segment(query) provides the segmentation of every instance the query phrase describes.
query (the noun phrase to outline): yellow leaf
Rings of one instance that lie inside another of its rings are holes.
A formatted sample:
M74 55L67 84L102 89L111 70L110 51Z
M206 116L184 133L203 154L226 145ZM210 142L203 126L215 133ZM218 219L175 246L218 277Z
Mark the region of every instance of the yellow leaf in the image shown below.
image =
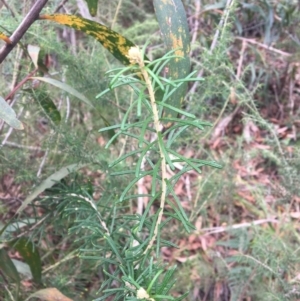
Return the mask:
M130 65L130 62L127 56L130 48L136 46L135 44L123 36L107 27L94 21L90 20L80 17L72 15L58 14L52 15L44 15L40 16L40 19L53 21L60 24L65 25L92 36L97 40L110 52L120 61L125 65Z
M4 40L7 44L12 44L12 42L6 35L1 32L0 33L0 39Z

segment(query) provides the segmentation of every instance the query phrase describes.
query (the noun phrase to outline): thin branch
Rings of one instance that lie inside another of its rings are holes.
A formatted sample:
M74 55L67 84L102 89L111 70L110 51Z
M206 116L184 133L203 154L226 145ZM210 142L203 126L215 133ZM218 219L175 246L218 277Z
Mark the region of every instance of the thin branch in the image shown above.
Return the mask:
M36 152L39 152L46 151L41 148L42 147L29 146L23 145L8 141L6 141L5 144L5 146L11 147L19 149L24 149Z
M162 180L161 191L160 207L160 211L158 215L154 230L153 235L144 253L144 254L148 252L152 247L157 237L160 224L162 220L165 204L167 192L167 185L166 181L167 177L167 172L166 157L163 150L163 146L159 138L161 131L162 127L159 118L159 113L157 105L155 101L155 94L150 77L145 66L143 55L138 47L131 47L128 54L128 57L131 63L138 63L139 67L147 88L149 95L153 116L153 121L158 142L159 148L159 152L161 159L161 176Z
M16 18L16 15L13 10L7 3L5 0L1 0L1 1L4 5L10 12L13 18Z
M63 0L57 7L54 11L53 13L55 14L55 13L59 12L60 9L65 5L68 0Z
M16 85L12 91L5 97L5 99L8 103L9 100L10 98L11 100L14 94L15 94L17 90L21 88L29 79L31 77L38 71L38 68L35 69L26 76L20 83Z
M38 170L37 174L37 178L39 178L41 174L43 167L46 161L48 155L49 149L47 149L44 155Z
M3 61L16 45L20 40L29 28L33 23L35 21L38 19L40 11L42 10L48 1L49 0L37 0L21 23L10 38L10 39L12 43L11 44L7 44L2 47L0 51L0 63L4 62Z
M233 0L227 0L226 7L225 5L224 13L219 23L209 50L209 54L213 54L212 53L217 44L217 42L219 38L220 33L220 29L224 30L225 27L226 29L226 24L231 8L235 1ZM188 93L190 95L195 93L199 83L199 81L196 81L193 85ZM197 77L202 77L204 72L204 69L202 69L198 72ZM225 26L224 24L225 22Z
M115 11L115 14L111 25L111 29L113 29L113 27L114 27L117 20L117 19L119 12L120 9L122 4L122 0L119 0L117 7Z
M271 217L269 218L260 220L256 220L252 222L248 222L244 223L236 224L230 226L224 227L222 226L220 227L204 228L199 231L204 232L206 233L202 235L204 236L233 230L255 226L262 224L269 223L279 223L279 221L275 218L277 217Z
M196 42L198 34L198 32L200 25L199 17L200 13L201 5L200 0L195 0L195 8L194 21L194 25L192 31L193 32L191 41L191 45L192 45ZM192 50L191 52L191 57L192 55Z
M241 37L235 37L235 39L254 44L259 46L260 47L270 51L278 54L284 56L290 56L293 54L286 52L282 51L273 47L263 44L259 42L254 39L250 39Z

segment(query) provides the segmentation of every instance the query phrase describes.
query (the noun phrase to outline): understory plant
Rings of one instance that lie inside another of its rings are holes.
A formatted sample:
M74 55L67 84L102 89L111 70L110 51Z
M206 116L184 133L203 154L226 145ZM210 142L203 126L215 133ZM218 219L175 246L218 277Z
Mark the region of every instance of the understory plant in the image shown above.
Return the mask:
M192 170L200 172L203 165L221 168L216 162L187 158L177 152L173 145L178 137L189 127L195 127L202 131L209 124L198 120L194 115L169 105L165 102L176 90L181 85L189 81L200 80L193 77L193 72L184 79L175 80L167 79L159 75L163 68L174 55L173 51L163 57L152 62L145 62L144 52L137 47L132 47L127 55L134 66L110 71L110 88L98 95L99 98L105 93L122 85L126 85L133 89L135 96L121 123L101 130L104 131L113 129L117 131L108 143L108 148L118 136L124 136L130 139L133 150L124 154L108 166L110 177L126 177L129 182L114 204L114 208L119 208L131 200L137 200L140 211L135 214L123 217L122 226L118 225L116 229L122 229L122 234L118 231L119 240L112 239L116 234L107 221L101 231L106 241L105 250L109 246L111 255L107 264L112 264L116 267L113 274L107 273L108 279L106 285L110 286L114 279L118 281L122 288L115 289L111 288L104 290L105 294L97 300L105 299L113 293L117 298L158 300L171 298L168 293L175 282L172 276L175 267L168 268L164 267L160 254L161 246L175 247L171 241L166 241L161 233L164 228L169 227L177 220L181 222L185 230L189 232L193 227L174 191L174 186L182 174ZM151 176L151 188L148 194L136 192L135 185L143 185L143 178ZM164 111L166 107L182 115L183 119L164 116ZM174 171L177 165L181 167L179 172L170 177L168 176L167 167ZM163 92L161 100L156 98L155 92L159 89ZM127 118L131 115L136 116L136 121L131 121ZM122 275L118 280L115 275ZM153 205L155 209L151 215ZM127 164L129 157L131 163ZM130 75L124 73L130 71ZM108 229L112 229L111 233Z
M174 190L174 186L183 174L192 170L201 173L202 166L222 167L215 162L186 157L177 150L176 142L191 126L201 131L211 124L199 120L195 115L187 112L181 108L188 83L201 80L194 72L190 73L188 33L186 19L181 1L167 3L164 11L159 11L164 7L161 1L154 1L155 6L168 51L163 57L150 61L145 54L146 45L141 49L123 36L100 24L77 16L57 15L47 15L39 16L39 20L49 20L78 29L94 37L126 66L108 71L109 86L96 97L99 101L107 94L120 89L130 92L131 98L120 123L112 125L101 115L106 127L99 132L108 132L109 140L106 146L113 154L116 146L125 138L124 148L116 159L103 161L97 153L89 157L76 157L72 164L62 167L43 180L25 199L10 222L3 226L1 232L2 247L0 256L8 262L1 265L6 277L17 285L14 292L5 284L6 294L15 300L19 299L20 279L16 264L11 261L4 248L13 248L22 254L32 279L41 288L27 298L35 297L47 300L51 297L60 299L63 293L49 286L43 276L39 247L46 225L52 224L55 234L65 240L64 235L73 240L73 249L64 260L57 259L57 264L80 257L95 262L96 270L101 271L103 281L99 287L97 300L105 300L112 297L116 300L135 300L139 299L152 300L181 300L186 294L172 297L169 292L176 282L174 276L176 267L164 264L161 255L161 247L177 247L172 241L165 239L161 232L179 222L185 231L189 232L194 228ZM48 72L47 67L42 61L41 50L38 46L28 45L27 53L32 61L34 69L19 83L7 97L0 99L4 109L1 117L11 126L21 130L24 126L16 117L15 113L6 102L12 100L19 88L29 81L33 81L32 87L25 87L23 92L41 105L54 130L61 131L61 115L47 91L39 87L41 81L62 90L78 98L88 106L93 107L89 99L69 85L48 76L32 77L39 72ZM94 199L94 187L79 181L76 175L83 169L95 168L100 167L106 175L105 180L107 187L99 201ZM0 37L8 44L0 54L1 60L5 57L5 51L18 42L15 34L10 38L1 33ZM28 218L24 212L29 204L33 209L33 218ZM146 192L142 189L145 179L151 183L150 189ZM38 1L33 8L42 8L46 1ZM118 190L110 189L111 182ZM169 76L162 76L167 69ZM39 83L35 87L34 80ZM43 217L39 218L41 212Z

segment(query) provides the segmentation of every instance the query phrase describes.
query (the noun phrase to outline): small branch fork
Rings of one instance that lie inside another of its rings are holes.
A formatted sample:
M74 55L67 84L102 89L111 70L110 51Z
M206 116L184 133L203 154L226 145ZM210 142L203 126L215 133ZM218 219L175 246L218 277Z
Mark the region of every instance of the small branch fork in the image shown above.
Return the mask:
M23 20L15 31L10 38L10 39L12 43L4 45L0 50L0 64L2 63L7 56L12 50L20 40L29 28L33 23L35 21L38 19L40 11L42 10L48 1L49 0L37 0L31 9Z
M161 125L159 120L158 109L155 100L155 94L152 86L151 79L145 67L144 58L143 60L143 55L138 47L131 47L128 53L128 57L132 63L136 63L138 64L147 88L149 95L151 105L153 114L153 119L155 131L158 138L161 134ZM160 211L156 223L153 235L144 253L144 254L148 252L152 247L157 237L160 224L162 220L165 204L167 191L167 184L165 180L167 177L167 170L166 159L165 155L163 151L163 145L161 145L160 139L158 139L159 149L161 160L161 170L162 184L161 188Z

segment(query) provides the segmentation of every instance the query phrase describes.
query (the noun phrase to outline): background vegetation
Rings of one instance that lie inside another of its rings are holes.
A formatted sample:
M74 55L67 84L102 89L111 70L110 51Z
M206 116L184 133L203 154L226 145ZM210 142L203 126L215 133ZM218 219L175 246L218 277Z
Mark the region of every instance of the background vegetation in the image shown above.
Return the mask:
M161 237L179 247L164 246L159 253L160 262L164 267L177 265L175 276L177 280L170 294L176 297L188 292L185 300L217 301L300 300L299 226L300 212L299 112L300 108L299 83L299 5L297 1L274 1L260 0L238 1L184 0L191 34L191 56L192 68L204 81L190 83L183 108L201 120L211 122L214 126L201 131L191 128L176 138L176 150L188 158L218 161L223 169L203 167L201 175L193 171L182 176L176 184L175 191L194 229L190 234L186 232L180 221L173 220L161 233ZM93 103L94 109L56 88L44 85L59 110L63 119L60 127L53 125L33 95L28 92L28 83L14 98L14 108L25 125L25 131L13 131L5 124L1 124L0 173L0 212L3 225L10 219L35 186L64 166L78 162L90 164L45 192L22 213L7 236L11 238L25 235L40 248L43 270L43 282L46 287L55 287L73 300L92 300L103 296L101 288L106 278L101 262L107 254L98 255L102 236L96 233L97 213L87 204L73 195L92 195L102 215L117 222L122 215L134 216L138 210L136 201L132 200L121 206L111 207L117 200L130 180L130 176L114 177L106 172L109 162L133 150L132 139L121 137L106 150L104 146L110 138L108 133L97 132L105 126L102 115L112 124L119 124L135 96L125 87L114 90L98 99L94 97L107 88L109 80L104 72L121 66L99 43L79 32L39 21L34 23L23 39L22 44L40 45L51 75L77 89ZM119 32L140 46L148 42L147 55L151 60L162 57L166 53L153 10L152 1L101 1L95 19ZM17 47L1 65L1 90L4 96L31 71L29 62L21 47ZM1 14L1 32L14 31L34 1L2 1ZM51 0L44 11L51 14L63 3L59 11L89 17L84 1L57 1ZM1 273L0 278L0 299L14 300L12 294L16 287ZM28 276L22 279L21 293L23 300L38 288ZM151 191L151 179L146 177L141 189L145 195ZM120 230L134 227L134 219L120 222ZM128 159L117 171L130 167L134 163ZM10 250L10 257L22 261L20 254ZM159 204L153 203L151 211L154 215ZM133 113L128 118L133 123L138 117ZM108 264L106 271L112 275L114 271ZM117 288L119 283L112 281L109 286Z

